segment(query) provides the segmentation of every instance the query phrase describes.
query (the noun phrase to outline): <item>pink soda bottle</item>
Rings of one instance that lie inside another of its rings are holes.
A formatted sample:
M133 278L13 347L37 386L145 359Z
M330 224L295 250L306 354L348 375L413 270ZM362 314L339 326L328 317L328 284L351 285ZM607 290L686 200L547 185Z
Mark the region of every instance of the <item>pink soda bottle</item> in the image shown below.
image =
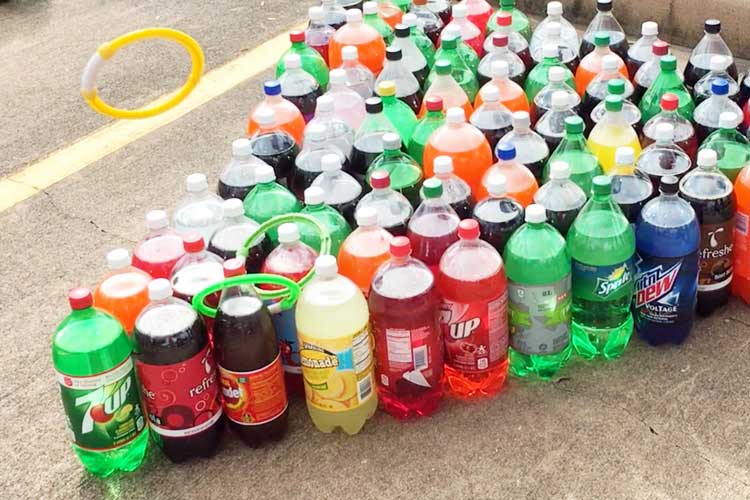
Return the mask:
M472 23L468 18L468 12L465 4L457 4L452 7L452 20L446 26L447 29L454 25L460 28L462 40L473 49L481 59L484 54L484 31ZM445 28L443 31L446 32Z
M146 224L148 231L144 239L139 242L133 251L132 266L148 273L153 279L164 278L168 279L180 258L185 255L182 237L169 227L169 219L167 213L162 210L152 210L146 214Z
M458 239L457 231L460 220L454 209L442 198L443 190L442 181L436 178L430 178L424 182L421 193L424 199L415 212L409 222L407 233L413 252L413 256L428 266L436 276L442 254Z

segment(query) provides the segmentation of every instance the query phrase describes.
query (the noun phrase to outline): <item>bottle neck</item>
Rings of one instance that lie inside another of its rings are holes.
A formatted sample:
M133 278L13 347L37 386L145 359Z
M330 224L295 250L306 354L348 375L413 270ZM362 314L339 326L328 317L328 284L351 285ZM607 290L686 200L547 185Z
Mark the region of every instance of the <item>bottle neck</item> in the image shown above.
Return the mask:
M385 158L395 158L399 156L400 156L400 149L384 149L383 154Z
M427 119L437 119L441 120L445 118L444 114L442 110L438 110L440 111L428 111L426 115Z
M603 57L612 53L609 46L596 46L595 49L595 53L601 57Z

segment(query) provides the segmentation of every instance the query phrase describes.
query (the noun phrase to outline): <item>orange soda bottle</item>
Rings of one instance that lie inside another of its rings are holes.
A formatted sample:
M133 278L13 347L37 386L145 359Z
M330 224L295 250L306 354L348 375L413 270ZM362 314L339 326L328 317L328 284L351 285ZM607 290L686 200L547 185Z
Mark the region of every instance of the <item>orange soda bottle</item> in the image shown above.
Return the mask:
M384 65L386 45L384 40L378 31L363 22L362 17L362 11L350 8L347 12L347 23L335 32L329 44L329 64L331 68L338 68L343 63L342 51L345 46L355 46L358 50L360 62L371 70L375 75L379 74Z
M492 165L493 158L490 146L485 136L479 129L467 122L463 108L455 107L448 109L446 124L437 129L430 137L424 151L424 161L423 166L426 179L435 175L433 165L436 158L444 155L452 158L454 167L454 174L468 183L471 188L472 193L487 193L482 184L482 180L486 170ZM484 196L477 196L476 199L480 199Z
M131 258L129 252L124 249L116 249L109 252L106 257L107 263L110 270L101 283L95 290L93 300L94 306L111 314L120 322L127 333L132 334L137 316L149 303L148 284L152 278L148 273L131 266Z
M362 291L367 298L372 280L380 265L390 258L390 245L393 235L378 225L378 211L373 207L363 207L356 212L356 220L358 228L347 237L340 248L337 259L339 268L339 273L353 281Z
M437 60L433 69L435 73L432 83L425 93L420 111L417 117L422 118L426 113L426 104L429 98L436 97L442 99L445 110L454 107L459 107L463 108L466 116L470 116L473 112L473 108L467 95L451 74L452 70L452 64L447 60Z
M498 162L487 171L481 184L481 189L476 192L477 199L482 199L488 196L487 186L489 178L497 174L501 174L506 178L507 191L507 195L515 200L525 208L529 205L534 203L533 198L539 187L536 179L531 171L524 165L517 161L516 156L516 148L510 143L502 143L497 146L496 153L498 157Z
M732 294L750 304L750 167L745 167L736 179L734 188L737 210L735 216L734 239L734 272L732 284Z
M260 128L258 118L261 110L265 108L271 108L275 113L276 121L276 125L291 135L299 146L302 147L305 125L305 121L300 111L296 106L281 95L281 83L277 80L271 80L264 83L264 89L265 99L258 104L252 111L249 117L247 129L248 137L252 137Z
M377 0L378 14L391 28L395 30L396 25L402 22L403 11L399 7L389 0Z
M523 111L530 112L530 105L526 95L522 87L509 78L509 64L505 61L494 61L491 66L491 73L492 79L483 86L478 93L474 105L475 109L479 108L483 103L482 93L485 88L490 85L497 87L500 92L500 102L512 112Z
M613 52L610 48L610 36L608 32L597 32L594 40L595 50L584 57L581 61L575 75L575 79L576 89L582 98L590 82L601 72L603 64L603 58L608 55L613 55L617 57L618 61L618 70L625 80L629 80L629 74L625 63L620 56Z

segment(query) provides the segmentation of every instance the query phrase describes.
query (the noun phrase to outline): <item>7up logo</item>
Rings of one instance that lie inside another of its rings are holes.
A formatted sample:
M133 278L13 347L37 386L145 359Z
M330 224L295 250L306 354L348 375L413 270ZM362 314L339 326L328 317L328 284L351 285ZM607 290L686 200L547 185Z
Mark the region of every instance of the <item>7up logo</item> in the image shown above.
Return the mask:
M79 407L86 404L81 425L81 434L86 434L93 431L95 422L97 423L106 424L112 419L115 413L127 400L128 393L131 387L131 377L127 377L120 382L113 392L109 395L105 397L105 387L101 387L75 399L75 406Z

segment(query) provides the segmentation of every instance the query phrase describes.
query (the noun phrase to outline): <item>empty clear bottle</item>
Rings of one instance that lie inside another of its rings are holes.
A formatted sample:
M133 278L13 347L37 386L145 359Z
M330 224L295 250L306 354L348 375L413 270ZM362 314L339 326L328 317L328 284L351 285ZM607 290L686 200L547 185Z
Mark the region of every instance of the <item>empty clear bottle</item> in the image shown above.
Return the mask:
M722 79L717 79L712 84L712 95L696 107L694 114L694 119L698 139L701 143L712 133L720 128L720 118L721 114L726 112L733 113L738 117L743 116L743 112L736 103L729 98L729 81Z
M442 198L456 211L460 219L470 218L474 205L471 189L467 182L454 174L453 161L451 157L447 156L438 156L433 163L434 177L441 181L443 188ZM420 191L420 195L422 202L425 198L424 193Z
M482 88L482 105L476 108L472 114L469 121L473 125L483 132L493 152L500 139L512 130L512 114L510 110L504 106L500 99L500 90L493 85L488 85Z
M710 72L703 76L693 87L693 93L694 99L697 105L713 95L712 84L720 79L727 80L729 87L728 96L736 103L739 99L739 95L740 87L738 83L727 71L732 61L725 56L721 55L711 56L710 65Z
M348 165L348 160L344 154L327 136L326 124L318 123L311 123L307 129L304 144L302 150L296 158L295 167L289 178L288 187L301 201L304 196L304 192L322 172L322 159L325 155L332 154L338 155L343 165Z
M366 181L369 185L371 176L376 170L385 170L389 175L391 188L403 194L415 208L419 203L419 191L424 176L420 165L410 156L401 150L402 144L399 134L389 133L383 136L384 153L374 160L368 169Z
M214 233L209 243L208 250L225 260L236 257L237 251L244 246L250 236L258 230L259 224L245 215L242 201L238 199L230 199L223 202L223 218L222 223ZM271 249L270 241L263 234L252 242L245 260L246 269L248 273L259 272L263 262Z
M523 85L526 77L527 71L523 61L513 52L508 48L508 36L495 32L492 36L492 47L480 62L477 72L477 76L480 87L483 86L493 78L492 66L495 61L503 61L508 65L509 77L519 85Z
M623 60L627 60L629 46L626 35L622 27L612 12L613 0L597 0L596 6L597 13L588 26L582 37L580 49L580 58L584 57L595 49L595 38L597 33L604 32L609 34L610 38L610 48Z
M636 166L639 171L647 175L654 186L659 186L662 178L668 176L675 176L679 179L690 170L692 163L689 157L674 141L674 127L668 123L660 123L656 129L656 142L643 149L637 160Z
M581 103L581 98L576 91L565 79L569 76L564 67L558 66L551 66L548 71L547 83L536 95L533 100L532 107L532 115L539 118L552 109L552 97L555 93L560 92L566 93L573 109L578 110Z
M301 60L299 54L290 54L284 57L284 63L285 69L278 77L282 90L282 96L294 104L299 109L306 123L314 117L317 98L322 95L323 91L319 83L313 75L304 70L301 65ZM328 74L326 71L326 82L328 78Z
M381 170L377 170L370 175L370 185L372 190L361 198L356 208L357 212L366 207L374 208L377 213L377 222L379 226L387 230L395 236L405 236L408 222L413 212L412 204L400 193L390 188L390 178L388 172Z
M612 188L612 199L616 202L631 224L636 224L642 208L654 195L654 187L649 177L635 167L635 153L631 147L621 147L617 149L615 167L609 172Z
M570 179L571 175L571 168L567 163L560 161L551 162L549 181L540 188L534 195L534 203L543 206L546 210L546 220L559 231L562 236L566 236L570 227L587 200L586 195L580 187Z
M299 213L315 218L319 222L328 230L331 240L331 254L337 257L340 247L351 232L351 227L341 213L325 203L325 193L322 188L316 186L312 186L305 191L305 206ZM300 223L298 226L301 241L319 253L321 247L320 234L316 228L306 223Z
M544 52L544 46L550 45L557 47L556 57L574 73L579 65L578 47L570 46L562 36L562 27L560 23L556 22L550 22L544 28L542 43L536 47L532 52L532 58L538 65L546 56Z
M419 112L422 102L422 93L420 83L404 62L401 49L392 45L386 51L386 61L383 69L376 81L379 95L383 96L380 92L380 87L383 82L391 82L395 85L396 93L396 97L402 101L410 107L414 113Z
M325 126L326 138L329 143L335 146L343 153L346 158L351 158L353 146L355 141L355 131L349 124L337 115L335 108L334 98L331 96L322 96L317 99L317 105L314 118L309 122L305 132L307 133L311 125L320 124Z
M364 99L368 99L374 95L375 87L375 76L371 70L359 61L359 52L356 46L350 45L343 47L341 57L342 61L340 66L336 69L343 69L346 73L346 85L351 89L358 93Z
M411 31L409 27L403 24L397 24L395 31L395 37L391 47L400 49L402 54L403 65L411 72L418 82L420 87L423 88L430 70L427 60L423 54L414 42L410 35Z
M248 139L243 138L232 141L232 158L222 171L219 177L217 190L220 197L225 199L237 198L242 201L255 184L256 170L260 165L267 165L263 161L253 155L252 145Z
M693 163L695 163L699 144L695 130L691 121L685 118L678 112L679 102L678 95L667 93L662 96L661 103L661 112L647 121L643 127L641 138L641 142L644 147L656 141L656 130L660 124L665 123L672 125L674 129L674 140L677 145L687 153Z
M486 185L488 193L487 197L479 201L475 206L473 212L473 218L479 222L481 233L481 239L493 246L498 252L502 253L510 237L523 224L524 216L524 208L515 200L507 195L507 182L505 176L500 173L487 179Z
M562 33L561 34L562 38L567 41L567 46L572 47L580 47L580 42L576 28L568 20L563 17L563 4L558 1L552 1L547 4L547 17L537 25L530 40L530 47L532 54L544 45L544 39L547 32L547 26L551 23L555 22L560 24Z
M257 169L257 183L244 200L245 214L252 219L261 224L275 216L300 211L301 205L293 193L283 186L276 182L275 174L272 168L262 166ZM271 229L267 234L274 245L278 242L276 229Z
M545 140L538 134L532 130L529 113L521 111L513 113L513 129L498 142L498 146L505 144L513 145L516 148L517 160L528 168L540 184L543 177L544 168L550 155L550 150Z
M207 242L221 223L222 217L222 199L208 189L207 179L204 174L196 173L188 176L186 180L186 187L187 193L175 208L173 215L173 227L179 234L200 233Z
M661 72L661 58L670 54L670 47L668 43L660 40L658 40L652 44L652 58L646 61L637 71L633 79L633 83L635 88L632 100L636 105L640 105L644 95L657 79Z
M567 163L571 170L570 179L579 186L587 197L591 195L592 182L595 177L603 173L597 157L589 150L584 133L584 124L582 119L578 116L565 118L565 134L562 140L551 156L544 170L544 175L543 179L545 183L550 179L550 168L553 163L558 161Z
M575 82L573 73L558 58L556 45L548 45L543 46L543 52L544 56L543 60L530 71L524 86L525 92L529 101L534 103L536 96L549 84L549 76L551 68L559 67L565 70L565 83L574 88Z
M726 56L729 60L730 64L727 70L735 81L738 79L738 71L731 51L721 36L721 22L716 19L707 19L704 24L704 36L694 48L684 71L685 84L688 88L692 88L704 75L710 72L710 62L712 57L716 55Z
M653 49L653 44L658 41L659 28L657 23L652 21L647 21L642 23L641 30L641 37L635 42L628 49L626 62L629 74L633 77L642 65L654 58Z
M347 123L351 129L355 131L359 129L365 116L365 101L363 97L348 85L346 71L342 69L335 69L330 72L330 84L327 93L324 95L333 99L334 107L334 113L337 118Z
M552 97L552 108L539 119L535 126L536 132L543 137L550 150L556 149L565 134L565 120L570 117L578 116L573 107L566 92L556 92Z
M425 99L426 114L419 120L409 141L408 153L418 164L423 165L424 150L429 138L433 132L445 124L446 118L443 108L443 100L439 97L434 96Z
M387 133L400 133L395 126L383 112L383 104L380 98L374 97L366 100L366 117L356 135L350 169L350 173L362 182L370 165L383 151L382 136Z
M709 149L715 151L718 158L718 168L724 174L733 182L736 180L743 168L750 163L750 142L747 137L737 131L737 125L739 122L740 118L735 112L725 112L721 114L719 121L719 129L708 136L701 146L700 150Z

